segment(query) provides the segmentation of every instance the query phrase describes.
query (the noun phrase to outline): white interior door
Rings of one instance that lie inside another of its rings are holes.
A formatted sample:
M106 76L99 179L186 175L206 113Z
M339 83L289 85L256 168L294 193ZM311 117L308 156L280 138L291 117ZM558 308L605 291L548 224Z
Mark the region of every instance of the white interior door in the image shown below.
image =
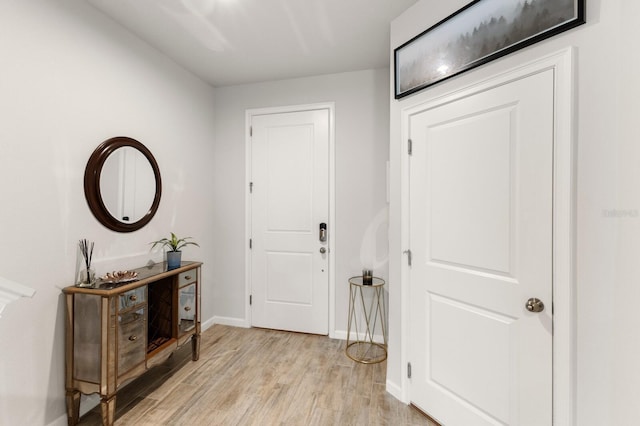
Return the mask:
M445 426L489 425L552 425L552 220L554 73L549 70L412 115L408 124L414 152L410 160L410 242L413 258L410 274L410 330L409 357L412 373L409 387L411 401ZM528 298L538 298L546 305L542 312L534 313L526 309Z
M251 197L251 225L252 245L251 256L252 326L320 334L328 334L329 260L328 251L331 227L329 221L329 109L314 110L252 116L251 159L252 192ZM320 240L320 225L325 223L327 228L325 241Z

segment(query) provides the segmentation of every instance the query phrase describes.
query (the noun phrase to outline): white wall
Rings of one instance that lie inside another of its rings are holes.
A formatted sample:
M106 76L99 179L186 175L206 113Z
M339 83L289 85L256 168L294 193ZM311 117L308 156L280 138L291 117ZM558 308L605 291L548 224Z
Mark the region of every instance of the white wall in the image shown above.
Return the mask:
M398 168L400 156L399 121L401 108L468 85L502 71L569 46L577 47L576 110L577 149L576 156L577 184L576 275L577 313L577 368L576 425L633 425L640 419L640 407L637 403L637 390L640 386L640 340L637 336L640 329L640 315L635 302L640 299L640 287L637 282L640 275L640 194L638 190L640 157L637 124L640 88L637 78L640 56L636 45L640 32L636 21L640 15L640 6L634 0L589 0L587 6L587 24L399 101L391 101L391 175L390 280L399 281L401 256L399 207L400 173ZM396 47L466 4L467 0L445 2L422 0L392 23L391 49ZM399 308L401 296L398 285L391 288L391 335L388 379L392 388L401 385Z
M374 232L376 256L381 262L375 273L387 278L387 261L386 162L388 158L388 70L380 69L221 88L215 90L216 142L213 167L216 175L213 191L217 206L214 218L219 239L216 246L214 288L215 298L214 307L218 322L244 324L247 317L245 313L245 272L244 256L246 244L245 237L245 110L254 108L335 102L336 222L335 226L336 260L335 328L339 335L347 329L348 293L348 278L361 273L363 263L370 259L370 252L375 248L366 243ZM382 219L378 226L377 217Z
M79 0L50 1L46 0L13 1L1 0L0 5L0 208L0 277L37 289L33 299L21 299L7 306L0 319L0 425L66 424L64 396L64 320L61 288L74 283L78 257L77 244L80 237L95 241L94 261L99 274L115 269L139 266L150 257L148 243L172 232L195 237L203 248L186 248L185 257L204 261L203 319L212 318L211 283L214 275L213 246L218 243L210 232L213 214L221 205L213 201L211 188L215 177L210 163L214 154L213 90ZM101 226L88 210L83 191L83 172L89 156L100 142L117 134L137 138L153 152L160 167L163 181L162 201L157 215L145 229L128 234L115 233Z

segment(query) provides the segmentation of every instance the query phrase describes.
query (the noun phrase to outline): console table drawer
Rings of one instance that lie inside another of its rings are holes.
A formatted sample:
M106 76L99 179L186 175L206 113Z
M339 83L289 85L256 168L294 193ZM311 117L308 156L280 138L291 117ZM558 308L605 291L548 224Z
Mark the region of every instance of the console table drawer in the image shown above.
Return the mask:
M182 335L195 329L197 314L196 283L180 288L178 294L178 324L179 334Z
M119 309L122 310L132 307L145 302L146 300L146 286L143 286L130 290L120 295L119 296Z
M144 308L143 309L120 316L119 320L118 337L118 375L125 373L132 368L145 361L146 349L146 324Z
M146 320L146 316L145 307L139 309L121 314L118 316L119 328L126 324L133 322Z
M181 287L191 283L195 282L197 277L197 273L196 269L193 269L179 274L179 287Z

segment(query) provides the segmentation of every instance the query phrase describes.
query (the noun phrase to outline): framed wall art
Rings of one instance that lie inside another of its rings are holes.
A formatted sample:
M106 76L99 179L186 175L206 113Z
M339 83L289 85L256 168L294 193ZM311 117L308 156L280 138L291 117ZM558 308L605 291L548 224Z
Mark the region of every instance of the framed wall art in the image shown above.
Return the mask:
M525 47L585 23L585 0L475 0L456 12L394 50L395 86L395 98L398 99Z

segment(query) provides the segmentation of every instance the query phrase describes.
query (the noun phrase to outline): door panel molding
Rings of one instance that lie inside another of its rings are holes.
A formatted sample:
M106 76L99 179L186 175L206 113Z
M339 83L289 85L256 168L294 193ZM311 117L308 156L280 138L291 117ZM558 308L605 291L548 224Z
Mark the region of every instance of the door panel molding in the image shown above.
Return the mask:
M575 362L576 342L575 299L575 206L576 202L575 181L575 143L574 48L570 47L514 68L477 83L401 109L401 180L400 185L401 253L394 253L400 263L401 291L401 343L400 347L402 376L400 399L409 403L409 380L407 376L409 345L409 314L410 298L409 267L402 251L409 249L409 159L407 155L411 116L468 96L492 89L540 72L551 69L554 73L554 104L553 191L552 245L553 267L552 271L554 328L553 339L553 424L575 425L575 403L576 383Z
M335 102L326 102L324 103L295 105L248 109L245 113L245 242L245 309L243 325L248 328L252 325L250 300L251 290L251 256L250 239L252 234L251 225L251 195L250 190L251 178L251 124L253 116L320 110L327 110L329 117L329 168L328 172L329 180L329 224L335 224L335 114ZM335 226L331 226L331 236L328 240L328 251L329 309L328 315L329 321L329 338L335 338L335 257L336 232Z

